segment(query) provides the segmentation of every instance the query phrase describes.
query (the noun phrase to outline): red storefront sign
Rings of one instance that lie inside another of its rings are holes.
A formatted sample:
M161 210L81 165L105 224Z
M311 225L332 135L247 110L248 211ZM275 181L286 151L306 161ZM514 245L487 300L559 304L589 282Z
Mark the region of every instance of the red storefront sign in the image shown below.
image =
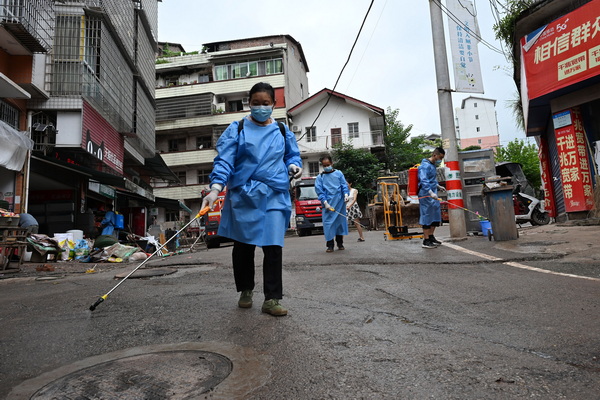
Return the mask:
M563 193L565 201L565 208L567 212L587 211L593 208L594 204L592 182L586 147L586 142L581 115L579 108L572 108L570 111L572 123L561 128L555 129L556 142L562 179Z
M529 100L600 74L600 0L593 0L572 12L531 33L521 39L522 62L524 66Z
M123 173L124 147L124 140L117 130L113 128L109 122L88 103L83 101L83 117L82 148L108 166L118 172Z
M551 217L556 217L556 207L555 205L553 184L551 168L549 160L549 156L548 145L546 137L542 135L539 145L538 154L540 161L541 176L544 193L544 208Z

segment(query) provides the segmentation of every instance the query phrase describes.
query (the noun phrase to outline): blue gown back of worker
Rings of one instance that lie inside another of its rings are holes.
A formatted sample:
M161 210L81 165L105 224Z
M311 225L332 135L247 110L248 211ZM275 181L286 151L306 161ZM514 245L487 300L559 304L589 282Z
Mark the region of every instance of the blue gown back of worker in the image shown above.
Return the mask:
M440 202L432 198L429 193L430 190L437 194L437 174L436 167L427 159L423 159L418 169L419 189L418 193L420 209L420 213L419 224L428 226L435 222L441 222L441 209Z
M223 133L217 143L218 156L214 160L214 166L210 178L211 182L227 186L227 192L221 213L221 220L218 231L219 235L238 241L259 246L277 245L283 247L285 232L289 224L291 213L291 202L289 192L288 165L293 164L301 167L302 163L294 134L287 127L285 140L276 122L263 126L256 125L246 117L242 131L238 133L238 121L234 121Z
M344 194L349 194L349 191L346 180L342 172L338 170L334 170L329 173L322 172L317 178L315 182L315 187L318 197L321 202L327 201L338 213L327 210L323 207L322 212L323 228L326 241L334 239L336 235L348 235L348 225L346 215L346 208L344 200Z

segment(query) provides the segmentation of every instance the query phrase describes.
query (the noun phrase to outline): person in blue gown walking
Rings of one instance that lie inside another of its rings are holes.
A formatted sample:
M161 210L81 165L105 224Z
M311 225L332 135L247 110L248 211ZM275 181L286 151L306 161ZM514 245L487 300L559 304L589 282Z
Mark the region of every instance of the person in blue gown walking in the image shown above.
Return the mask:
M423 159L418 169L419 191L418 191L420 210L419 224L423 226L423 239L422 247L430 249L435 248L442 244L434 237L434 232L437 226L441 225L441 207L437 194L438 188L437 173L436 169L444 158L445 152L443 148L439 147L433 150L431 158Z
M344 250L343 241L343 236L348 234L348 225L346 215L346 208L345 204L349 197L349 189L344 175L341 171L333 169L333 163L330 156L325 156L320 160L324 170L317 178L315 182L315 189L319 199L323 205L322 214L323 226L327 248L326 252L334 252L334 238L339 250Z
M234 276L237 291L241 292L238 307L251 308L255 273L254 255L256 246L262 247L264 255L263 272L265 301L262 306L262 312L277 316L286 315L287 311L278 301L283 297L282 280L282 249L291 214L291 202L289 192L289 177L298 178L302 175L302 163L294 134L284 125L280 125L271 116L275 103L275 90L267 83L257 83L250 90L250 102L251 113L243 119L243 126L240 131L240 121L234 121L223 133L217 143L217 155L214 160L213 170L209 176L211 192L203 199L202 208L208 206L212 209L219 193L227 186L227 192L221 212L221 218L218 234L234 241L232 257Z

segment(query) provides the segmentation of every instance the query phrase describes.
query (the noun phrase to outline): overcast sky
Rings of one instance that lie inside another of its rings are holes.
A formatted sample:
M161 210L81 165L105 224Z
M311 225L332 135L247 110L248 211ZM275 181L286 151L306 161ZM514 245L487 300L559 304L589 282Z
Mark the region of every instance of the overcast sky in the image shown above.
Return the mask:
M332 89L349 53L371 0L265 0L257 1L223 0L209 2L194 0L163 0L159 5L159 40L182 44L186 51L200 50L204 43L278 34L289 34L301 43L310 70L308 74L309 90L311 95L326 87ZM440 128L429 9L429 0L375 0L351 59L343 74L336 91L382 108L399 109L399 119L406 125L413 124L413 134L440 133ZM525 138L524 132L517 127L506 101L515 98L516 89L509 65L504 56L479 43L480 58L485 93L473 95L497 100L496 108L502 145L516 138ZM500 48L500 44L495 38L492 28L494 21L488 0L476 0L477 15L482 38ZM453 97L454 107L458 107L468 94L454 93Z

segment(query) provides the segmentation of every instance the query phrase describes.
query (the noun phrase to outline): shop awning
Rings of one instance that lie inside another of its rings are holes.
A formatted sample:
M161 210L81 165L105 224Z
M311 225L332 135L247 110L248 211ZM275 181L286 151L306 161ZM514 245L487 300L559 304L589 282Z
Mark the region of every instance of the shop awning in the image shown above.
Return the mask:
M193 215L193 211L184 204L184 203L179 200L165 198L159 197L155 197L155 205L158 207L162 207L169 210L182 210L187 212Z
M20 171L23 167L25 160L27 159L28 151L32 150L34 142L23 133L20 132L3 121L0 120L0 166L13 171Z
M179 179L167 165L164 160L160 154L156 154L154 157L145 159L145 165L139 169L143 170L150 176L165 180L169 182L180 183Z

